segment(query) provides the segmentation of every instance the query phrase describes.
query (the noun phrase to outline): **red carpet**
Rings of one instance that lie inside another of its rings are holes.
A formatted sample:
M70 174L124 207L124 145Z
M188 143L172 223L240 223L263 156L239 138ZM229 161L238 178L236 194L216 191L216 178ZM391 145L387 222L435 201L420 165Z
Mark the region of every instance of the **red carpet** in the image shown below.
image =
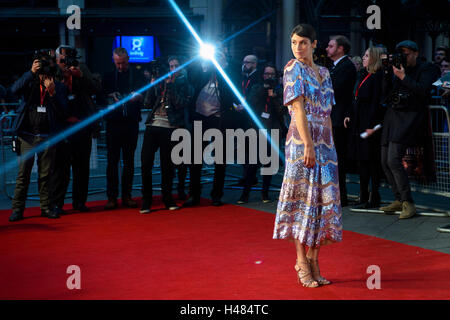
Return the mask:
M160 210L141 216L136 209L123 209L107 212L101 210L105 202L90 203L94 208L93 212L68 214L57 221L39 217L40 209L27 209L24 221L8 223L9 211L0 211L0 299L231 299L276 299L450 299L450 255L346 231L342 243L323 247L321 251L321 268L323 274L335 284L314 289L304 288L297 284L294 270L295 252L292 242L271 239L275 215L232 205L218 207L204 206L176 211ZM381 290L369 290L365 285L369 276L366 272L368 265L378 265L381 269ZM81 290L68 290L65 284L70 275L65 272L69 265L78 265L81 269Z

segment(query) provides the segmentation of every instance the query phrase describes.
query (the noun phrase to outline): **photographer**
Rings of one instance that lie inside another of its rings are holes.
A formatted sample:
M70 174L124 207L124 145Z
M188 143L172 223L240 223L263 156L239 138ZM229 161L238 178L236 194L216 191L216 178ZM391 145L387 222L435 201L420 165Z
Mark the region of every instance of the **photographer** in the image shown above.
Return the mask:
M94 130L98 124L94 124L86 127L72 135L66 140L61 141L56 148L55 161L55 168L51 176L52 196L52 208L60 214L64 213L63 209L65 197L70 180L70 167L72 167L72 203L73 209L83 212L89 211L85 204L87 200L90 168L90 157ZM66 128L86 119L95 113L96 109L91 97L100 91L99 85L93 80L90 72L87 66L78 62L76 49L68 46L59 46L56 50L56 61L58 68L56 78L67 86L68 90L68 107L69 117L66 122Z
M428 121L428 111L427 106L430 96L430 91L435 78L434 66L430 63L419 61L418 56L418 45L412 41L407 40L399 43L396 47L397 53L383 60L384 69L383 86L383 96L387 109L384 121L381 143L382 147L381 153L383 170L395 196L395 201L389 205L379 209L386 212L401 211L400 219L410 218L415 215L416 209L412 199L410 186L407 173L402 163L407 147L416 146L424 146L426 138ZM425 162L425 166L430 164Z
M263 77L263 83L259 82L254 85L248 97L248 102L258 119L263 125L269 136L271 128L281 130L280 137L287 135L287 129L284 123L283 117L287 110L283 105L283 90L278 80L276 67L272 64L266 64L264 68ZM256 180L257 169L262 164L252 164L246 163L244 173L244 188L241 196L237 203L242 204L247 203L253 182ZM272 176L270 175L263 175L262 200L265 203L272 201L271 200L268 193ZM259 128L247 113L247 123L259 133ZM267 139L267 150L271 150L271 144ZM245 152L249 152L248 147ZM246 162L250 158L247 156Z
M106 124L107 156L107 193L108 201L105 207L106 210L114 209L118 207L117 200L119 192L119 185L118 168L120 157L122 151L123 167L121 183L122 205L132 208L137 208L137 203L131 199L132 184L134 173L134 157L139 131L139 123L141 119L141 109L143 105L143 95L135 92L144 86L145 82L143 76L141 78L137 71L130 67L128 53L125 48L117 47L113 53L113 58L115 66L115 70L111 73L107 74L103 77L104 81L104 92L107 96L110 105L114 105L126 97L132 95L130 100L117 106L104 117Z
M153 82L158 79L163 75L162 72L166 70L162 70L162 65L163 65L159 59L158 60L154 60L150 62L148 67L147 68L143 70L144 79L146 84L152 83ZM154 98L153 91L154 90L147 90L144 94L144 108L148 109L152 109L153 105L153 103L152 99Z
M189 125L192 129L194 122L201 121L202 130L201 137L208 129L219 129L224 136L226 129L233 128L236 118L233 109L233 94L230 88L217 71L212 63L203 61L200 65L195 66L194 73L192 80L194 91L189 107L191 116ZM194 160L194 143L192 143L192 161L189 168L190 173L189 197L182 207L197 206L200 202L201 190L202 186L201 181L202 167L203 163L196 163ZM210 194L213 206L221 206L225 179L226 163L214 162L214 170L213 187ZM219 63L228 73L226 57L223 52L217 51L216 58ZM202 155L209 142L203 141L202 146ZM226 144L222 145L222 154L226 156Z
M185 109L188 105L189 93L189 85L184 70L178 70L162 82L154 86L150 90L150 98L152 109L146 121L146 129L143 142L141 155L142 167L142 186L143 202L140 212L145 214L150 212L152 201L153 192L152 187L152 169L154 164L155 154L159 148L160 152L162 199L167 209L172 210L179 209L172 197L172 188L174 172L174 165L171 158L172 147L174 143L171 140L172 133L176 128L186 128L185 115ZM170 71L173 72L180 66L180 58L171 55L168 60Z
M17 110L17 116L14 123L14 132L18 138L16 147L19 151L21 156L27 156L21 159L12 204L12 213L8 221L17 221L22 219L25 207L31 173L34 162L34 154L28 154L33 148L44 143L54 134L62 129L62 124L67 117L67 91L64 85L55 80L56 66L47 52L40 52L35 55L31 70L24 73L11 87L11 94L22 96L22 103ZM50 209L49 188L50 176L54 155L54 148L50 146L37 154L38 172L38 186L40 198L41 216L51 218L59 218L58 213Z

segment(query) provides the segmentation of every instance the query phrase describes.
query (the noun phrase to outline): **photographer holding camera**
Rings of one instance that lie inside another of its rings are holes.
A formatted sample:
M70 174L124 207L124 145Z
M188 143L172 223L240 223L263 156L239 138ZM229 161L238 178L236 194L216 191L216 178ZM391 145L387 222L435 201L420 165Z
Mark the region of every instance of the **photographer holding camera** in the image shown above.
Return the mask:
M104 208L107 210L114 209L118 207L117 200L119 192L119 184L118 167L120 159L120 154L122 151L123 167L121 186L122 205L131 208L137 208L137 203L131 197L132 185L134 173L134 156L138 138L139 130L139 123L141 119L141 109L143 106L143 95L135 92L145 85L144 77L139 75L129 64L129 56L127 50L121 47L119 47L113 50L113 59L115 66L115 70L103 77L104 81L104 92L107 96L109 101L109 105L114 105L126 97L130 95L130 100L115 106L114 110L110 111L104 118L106 122L107 158L107 193L108 201Z
M173 73L162 82L149 89L152 110L149 114L146 121L146 127L141 155L142 171L142 197L143 201L140 213L144 214L149 213L151 209L153 193L152 178L152 170L154 163L156 153L159 149L160 154L162 199L165 207L170 210L174 210L179 209L172 196L172 191L174 172L175 168L171 158L172 148L174 144L171 140L172 132L178 128L186 128L187 126L185 115L185 111L188 106L190 91L187 75L184 69L176 71L180 66L180 58L173 56L168 57L169 70ZM185 164L184 168L178 167L178 169L184 170ZM152 78L152 83L157 79Z
M14 83L11 88L11 94L22 96L22 103L17 110L17 116L14 123L14 132L18 138L16 147L21 156L27 155L25 159L21 159L12 204L12 213L9 219L11 222L23 219L23 214L25 207L31 173L34 162L34 153L30 157L28 154L33 148L44 143L54 134L61 130L67 117L67 91L64 85L55 80L56 67L47 51L36 52L31 70L24 73L21 78ZM59 218L59 214L51 209L49 191L50 177L54 156L54 148L50 146L37 154L38 174L38 186L40 199L41 215L52 219Z
M402 211L399 219L411 218L415 215L416 209L412 198L408 175L402 163L403 158L408 147L425 145L428 121L428 106L432 84L435 80L434 66L430 63L423 62L418 59L418 47L415 42L407 40L397 44L396 49L397 53L383 58L384 75L383 80L383 95L387 110L385 116L381 142L381 147L382 166L389 184L391 185L396 200L389 205L379 209L386 212Z
M263 125L269 136L271 128L281 130L280 137L284 137L287 133L287 129L284 123L283 117L287 109L283 105L283 89L278 80L276 67L268 62L263 69L263 82L257 82L253 87L247 98L249 103L258 119ZM247 203L253 182L256 180L257 169L262 164L252 164L246 163L244 171L243 184L244 188L241 196L237 203L240 204ZM270 175L264 175L262 179L263 180L262 195L262 201L265 203L272 202L268 193L272 176ZM247 113L246 116L248 125L258 131L260 129ZM271 145L267 139L267 150L271 150ZM245 152L249 152L248 147Z
M55 163L55 168L51 176L52 196L52 208L59 214L63 214L64 200L70 180L70 171L72 166L72 203L73 209L83 212L89 211L85 204L87 200L90 168L90 159L92 143L92 137L95 129L98 123L86 127L72 135L67 139L62 141L56 146ZM96 112L95 106L92 100L91 96L100 92L100 86L93 80L90 72L85 64L79 63L76 49L69 46L60 45L55 51L58 70L56 76L58 80L66 85L68 89L68 107L69 117L65 124L67 128L75 124L88 118Z

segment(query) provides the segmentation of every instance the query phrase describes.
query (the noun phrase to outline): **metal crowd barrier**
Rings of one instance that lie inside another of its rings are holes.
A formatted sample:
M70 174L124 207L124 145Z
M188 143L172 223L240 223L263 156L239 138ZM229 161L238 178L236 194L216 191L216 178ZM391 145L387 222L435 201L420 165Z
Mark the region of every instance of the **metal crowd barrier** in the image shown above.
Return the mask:
M18 156L12 152L12 128L13 124L16 114L12 112L6 114L2 114L0 118L0 138L1 156L2 166L11 161ZM8 195L7 186L9 184L11 184L12 179L10 171L2 170L2 191L7 197L12 198ZM17 170L14 175L17 176ZM15 177L14 179L14 185L15 183Z
M449 150L450 134L449 130L450 122L449 110L445 107L440 105L433 105L429 107L431 116L431 123L435 156L435 161L437 173L437 180L435 183L427 184L423 184L413 181L411 185L412 190L424 193L428 193L448 197L450 197L450 148Z

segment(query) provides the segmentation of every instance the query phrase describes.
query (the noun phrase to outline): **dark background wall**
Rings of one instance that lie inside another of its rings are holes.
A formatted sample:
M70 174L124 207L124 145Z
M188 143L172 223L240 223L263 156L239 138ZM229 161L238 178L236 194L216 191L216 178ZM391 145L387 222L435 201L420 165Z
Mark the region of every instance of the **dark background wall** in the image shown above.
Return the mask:
M429 35L434 41L438 35L449 36L449 15L450 9L448 0L377 0L376 4L380 6L382 14L382 30L369 31L365 25L368 15L365 9L374 2L369 0L296 0L295 14L297 23L304 22L312 24L318 32L319 47L322 51L326 46L331 35L342 34L350 37L352 32L356 32L361 48L354 48L352 55L361 55L370 42L384 43L391 51L397 42L406 39L416 40L421 48L430 52L421 52L430 56L433 49L431 45L426 46ZM163 56L179 54L189 57L197 52L196 42L176 15L166 0L85 0L85 7L82 11L82 28L75 42L84 49L84 58L92 71L102 73L112 67L111 54L113 40L115 35L152 35L156 37ZM2 0L0 4L0 84L9 85L17 75L30 68L32 52L40 48L56 48L60 43L60 28L62 23L64 28L67 17L59 14L57 0ZM260 21L241 34L223 44L224 48L232 59L233 64L239 65L244 55L254 53L263 61L275 61L277 45L283 20L280 10L283 0L223 0L222 17L222 34L218 37L223 40L256 21ZM198 31L205 17L193 13L189 0L177 0L177 3ZM66 31L66 39L70 31Z

